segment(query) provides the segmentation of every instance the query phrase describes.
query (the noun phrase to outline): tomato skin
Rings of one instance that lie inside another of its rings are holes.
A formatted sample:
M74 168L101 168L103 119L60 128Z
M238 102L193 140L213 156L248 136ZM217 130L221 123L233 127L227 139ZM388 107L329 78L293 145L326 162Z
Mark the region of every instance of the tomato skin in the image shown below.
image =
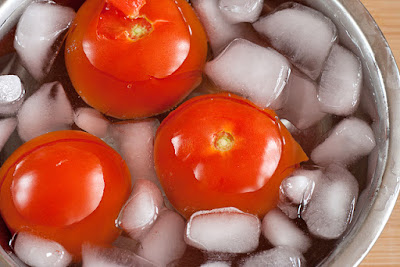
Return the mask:
M103 246L110 245L112 241L118 237L120 230L116 227L115 222L121 208L129 196L131 189L131 183L129 170L119 154L96 137L80 131L72 131L68 130L49 133L38 137L24 144L11 155L0 169L1 184L0 205L0 212L6 224L11 232L26 231L58 242L62 245L74 256L75 260L80 260L82 242L88 242Z
M123 119L147 117L168 111L179 103L201 82L203 69L207 53L207 41L205 33L193 10L185 0L179 0L175 1L182 15L181 20L185 22L190 44L190 48L184 60L177 69L171 68L168 62L161 58L146 62L154 53L163 42L155 38L156 29L145 37L138 41L136 45L146 40L146 46L142 46L141 51L133 50L127 54L129 48L124 40L114 40L115 49L108 49L117 53L119 58L126 59L128 63L130 58L141 56L141 60L152 69L160 66L173 71L173 73L163 72L162 69L150 75L145 70L144 65L127 68L126 63L117 62L110 57L109 63L100 62L102 70L92 64L85 52L84 44L89 44L95 49L93 22L96 18L96 14L100 14L105 1L101 0L88 0L79 10L66 41L65 60L68 72L73 85L78 93L87 104L110 116ZM113 42L107 41L107 46L112 47ZM155 0L147 0L149 4ZM174 36L173 31L169 34Z
M218 94L196 97L182 104L163 121L156 134L154 153L157 174L168 198L171 203L181 214L187 218L193 213L199 210L205 210L223 207L235 207L243 211L262 216L277 205L280 182L299 166L300 162L308 160L307 156L271 110L262 110L243 98L227 94Z

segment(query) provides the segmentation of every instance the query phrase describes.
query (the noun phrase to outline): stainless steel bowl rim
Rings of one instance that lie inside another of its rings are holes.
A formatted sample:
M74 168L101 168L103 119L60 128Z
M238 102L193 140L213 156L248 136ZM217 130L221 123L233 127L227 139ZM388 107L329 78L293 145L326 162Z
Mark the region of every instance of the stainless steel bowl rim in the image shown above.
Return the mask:
M321 11L331 18L336 24L340 24L346 30L345 34L349 37L363 59L369 71L377 75L372 82L375 88L382 89L376 92L376 103L380 119L379 154L378 162L374 174L375 185L371 187L366 197L371 201L363 209L363 214L343 238L339 245L320 265L327 266L355 266L359 264L370 250L382 231L395 205L400 190L400 79L399 70L388 44L379 28L371 16L359 0L298 0ZM24 8L33 0L3 0L0 4L0 40L16 23ZM0 266L16 266L15 257L0 249Z

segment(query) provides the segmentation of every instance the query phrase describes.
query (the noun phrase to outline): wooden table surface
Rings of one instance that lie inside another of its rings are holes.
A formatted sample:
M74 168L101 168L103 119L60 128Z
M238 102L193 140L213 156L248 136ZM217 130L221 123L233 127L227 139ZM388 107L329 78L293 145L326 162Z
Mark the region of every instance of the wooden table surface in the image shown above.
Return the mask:
M400 198L399 198L389 221L380 237L368 255L360 266L400 266ZM384 34L395 56L398 66L400 66L400 0L361 0L374 18Z

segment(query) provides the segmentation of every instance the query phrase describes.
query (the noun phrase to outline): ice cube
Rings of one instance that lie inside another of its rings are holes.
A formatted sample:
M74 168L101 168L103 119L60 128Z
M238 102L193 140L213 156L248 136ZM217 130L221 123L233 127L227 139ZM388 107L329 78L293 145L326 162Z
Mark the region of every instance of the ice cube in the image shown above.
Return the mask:
M246 97L262 108L268 107L279 108L283 104L278 101L289 78L290 72L290 65L286 58L281 55L273 49L260 46L243 39L235 39L218 57L213 60L206 63L205 72L222 91L227 91L241 95Z
M263 4L264 0L219 0L219 7L224 18L228 21L232 23L249 22L255 22L258 18L263 8Z
M332 163L337 163L347 165L352 163L361 157L369 154L375 146L376 143L372 129L367 123L355 117L351 117L342 120L331 132L327 139L324 141L313 150L311 154L311 159L317 164L321 166L326 166Z
M19 111L17 116L18 118L18 132L22 140L27 141L42 134L52 131L61 130L70 128L73 122L73 111L70 103L62 86L59 82L53 82L51 83L47 83L41 86L39 90L37 91L24 102Z
M307 207L302 213L302 217L306 223L310 233L321 238L331 239L335 239L341 236L351 221L358 195L358 190L359 190L357 181L351 173L339 165L333 164L328 167L319 183L316 186L312 198Z
M300 169L295 171L292 175L282 181L280 188L278 206L283 213L284 213L291 219L299 218L302 212L306 207L311 198L315 185L319 180L322 175L322 171L317 169L318 170L308 170Z
M151 181L143 179L139 179L135 182L131 196L122 210L119 219L119 224L129 235L132 239L139 239L147 232L157 219L159 213L164 206L163 201L163 197L158 187Z
M318 169L316 170L312 170L298 169L290 176L282 181L280 188L280 199L284 199L288 200L292 203L297 204L301 204L306 205L312 194L316 183L317 183L322 175L322 171Z
M137 255L132 252L127 250L114 247L109 248L99 247L88 244L84 244L82 247L82 267L129 267L133 266L148 267L157 267L147 260Z
M292 248L288 247L275 247L275 248L257 253L257 254L250 256L244 259L240 266L241 267L298 267L305 266L305 260L301 253Z
M293 219L300 218L301 212L301 207L299 204L295 204L288 202L279 202L277 206L288 218Z
M144 238L141 239L141 242L137 254L149 260L158 266L165 266L169 263L182 257L186 249L186 244L184 241L185 221L179 214L170 210L164 210L159 216L153 227L149 231Z
M36 236L26 232L19 232L16 237L14 245L14 251L18 258L28 265L38 267L42 267L53 266L57 267L68 266L72 260L72 256L65 250L63 246L56 242Z
M317 97L317 84L301 74L297 72L292 72L287 86L285 90L288 97L282 110L278 111L279 117L287 119L298 129L302 130L310 127L322 119L326 114L321 111L320 104Z
M362 67L361 62L357 56L347 49L339 45L334 44L322 72L318 94L318 98L321 105L321 109L325 112L342 116L347 116L353 113L356 109L359 103L362 81Z
M209 261L207 262L202 264L200 267L230 267L231 265L231 263L222 261Z
M228 208L221 208L208 211L200 211L193 214L190 219L186 227L186 232L185 239L186 243L194 247L211 252L240 253L246 253L254 251L257 247L259 243L260 229L260 220L255 216L251 214L245 213L235 208L230 207Z
M0 114L5 115L15 114L18 110L22 104L25 95L25 91L22 85L21 81L18 76L14 75L2 75L0 78Z
M58 39L63 37L75 16L75 11L71 8L57 5L47 2L34 2L27 8L21 17L18 24L15 36L14 46L23 64L36 80L40 80L48 73L62 44Z
M328 55L331 48L337 37L336 27L331 20L318 11L296 3L291 3L279 8L271 14L261 18L253 24L255 30L265 37L271 42L272 46L285 55L304 73L314 80L319 77L324 63Z
M98 111L92 108L80 108L75 111L74 117L74 121L77 126L83 130L100 138L106 137L108 129L109 124L110 124L108 120Z
M213 54L216 56L233 40L237 38L253 39L254 31L250 25L243 23L233 24L225 20L219 7L218 0L192 0L191 3L194 9L206 31Z
M278 209L275 209L268 212L264 217L262 221L262 232L264 236L272 245L277 246L285 246L293 248L303 253L304 253L310 248L311 244L311 240L303 231L298 228L294 222L290 220L287 216Z
M5 119L1 119L0 122L0 151L8 140L10 136L13 132L15 129L17 125L17 119L13 118L7 118Z
M132 180L133 184L137 179L147 179L157 184L161 188L160 184L155 171L153 156L154 139L156 131L160 123L157 119L145 119L147 120L133 121L129 121L112 124L110 127L110 135L115 140L117 149L127 164L130 170Z

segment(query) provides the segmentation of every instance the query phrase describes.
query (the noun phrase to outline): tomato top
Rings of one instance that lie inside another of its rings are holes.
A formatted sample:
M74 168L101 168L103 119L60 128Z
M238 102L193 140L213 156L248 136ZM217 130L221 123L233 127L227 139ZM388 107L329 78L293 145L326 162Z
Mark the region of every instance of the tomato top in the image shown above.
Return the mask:
M65 60L69 76L75 89L85 102L107 115L123 119L143 117L147 117L167 111L179 103L200 83L207 53L207 39L202 26L189 4L184 0L135 0L131 1L117 0L88 0L80 9L72 26L66 42Z
M177 5L174 1L159 1L151 0L133 1L130 9L125 5L117 4L123 2L115 0L108 3L103 0L92 14L92 18L87 32L83 40L83 49L88 59L94 67L121 80L138 81L145 80L151 77L164 78L170 75L178 69L188 56L190 47L190 32ZM112 4L116 4L124 9L119 10ZM125 16L124 11L130 15L130 17ZM132 53L135 55L128 56Z
M29 231L44 237L57 241L75 256L79 258L82 242L89 242L105 246L118 236L119 232L115 225L115 221L122 206L129 196L131 187L130 176L127 166L117 152L112 149L99 139L83 132L75 131L61 131L43 135L26 143L16 150L0 169L0 175L2 184L0 198L0 210L7 225L12 232Z
M164 189L170 201L181 213L187 217L197 210L210 209L229 206L234 206L247 212L261 215L265 213L276 204L280 182L302 161L308 158L276 116L273 111L260 109L250 102L236 96L225 94L198 97L184 103L169 115L163 122L158 130L155 141L155 157L156 169Z

